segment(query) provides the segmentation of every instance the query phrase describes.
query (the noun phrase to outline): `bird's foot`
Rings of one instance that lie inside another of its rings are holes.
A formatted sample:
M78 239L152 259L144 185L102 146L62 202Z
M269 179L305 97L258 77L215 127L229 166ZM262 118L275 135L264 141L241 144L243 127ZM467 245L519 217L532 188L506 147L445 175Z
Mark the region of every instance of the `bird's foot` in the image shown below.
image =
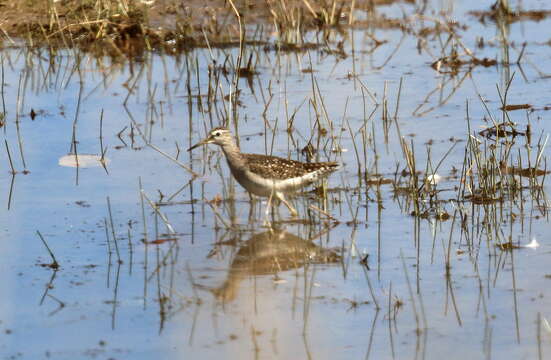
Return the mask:
M262 227L268 228L269 231L273 231L273 226L272 222L267 219L265 219L262 224Z

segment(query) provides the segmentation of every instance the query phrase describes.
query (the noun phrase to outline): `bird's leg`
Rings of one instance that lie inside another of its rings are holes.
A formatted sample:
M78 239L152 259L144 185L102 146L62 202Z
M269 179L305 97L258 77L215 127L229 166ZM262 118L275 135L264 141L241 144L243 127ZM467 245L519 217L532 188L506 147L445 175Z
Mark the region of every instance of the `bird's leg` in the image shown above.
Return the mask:
M249 194L250 201L249 214L249 223L251 223L254 218L255 212L256 200L251 193L247 193Z
M291 205L285 198L283 194L281 193L277 193L275 194L278 199L279 200L288 208L293 218L298 216L298 214L297 210L293 207Z
M267 217L269 217L271 208L274 191L272 191L268 199L268 202L266 206L265 214L265 218L263 224L264 226L268 226L271 227L271 224Z

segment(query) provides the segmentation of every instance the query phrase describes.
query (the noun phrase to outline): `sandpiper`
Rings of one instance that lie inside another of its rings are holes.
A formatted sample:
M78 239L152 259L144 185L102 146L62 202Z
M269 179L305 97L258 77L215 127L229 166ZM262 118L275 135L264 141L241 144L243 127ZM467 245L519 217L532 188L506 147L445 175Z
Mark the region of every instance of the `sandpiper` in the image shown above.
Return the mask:
M250 154L242 153L236 143L231 133L227 128L218 127L211 130L207 137L189 148L188 151L202 145L213 143L221 147L233 176L241 186L251 193L255 195L269 198L265 214L269 213L273 196L287 206L292 215L297 216L297 212L285 198L285 194L291 193L327 176L338 169L339 165L335 162L305 163L273 156L258 154Z

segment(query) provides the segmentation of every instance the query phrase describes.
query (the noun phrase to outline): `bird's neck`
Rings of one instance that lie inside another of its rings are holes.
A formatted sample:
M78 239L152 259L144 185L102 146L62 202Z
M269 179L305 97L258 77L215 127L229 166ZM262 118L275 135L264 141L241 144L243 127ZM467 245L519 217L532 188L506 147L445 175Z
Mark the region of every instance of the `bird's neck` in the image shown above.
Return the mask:
M222 145L222 149L226 157L228 163L232 169L241 168L245 168L245 159L241 153L239 148L234 142Z

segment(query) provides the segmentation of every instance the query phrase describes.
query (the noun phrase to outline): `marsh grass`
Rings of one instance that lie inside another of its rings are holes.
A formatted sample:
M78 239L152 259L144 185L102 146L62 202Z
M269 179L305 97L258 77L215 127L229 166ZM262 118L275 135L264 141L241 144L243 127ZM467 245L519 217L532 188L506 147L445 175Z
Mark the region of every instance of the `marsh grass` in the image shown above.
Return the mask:
M1 29L5 38L15 44L14 38L25 40L30 47L47 47L54 49L75 47L100 57L106 55L113 58L131 58L143 55L145 51L160 51L171 54L177 54L196 48L225 48L246 45L262 45L266 50L287 51L304 51L309 49L326 48L328 52L342 57L345 38L345 29L352 27L387 27L391 21L377 14L376 7L393 2L384 0L356 0L352 1L336 0L326 0L315 2L307 0L268 0L258 4L246 1L229 1L216 0L208 6L199 1L186 7L176 1L168 0L151 6L141 1L113 0L70 0L59 2L50 0L44 1L28 0L7 5ZM363 19L368 14L369 22L357 21L358 14ZM403 26L396 20L395 26ZM332 42L338 47L330 48ZM378 45L382 44L373 38Z

